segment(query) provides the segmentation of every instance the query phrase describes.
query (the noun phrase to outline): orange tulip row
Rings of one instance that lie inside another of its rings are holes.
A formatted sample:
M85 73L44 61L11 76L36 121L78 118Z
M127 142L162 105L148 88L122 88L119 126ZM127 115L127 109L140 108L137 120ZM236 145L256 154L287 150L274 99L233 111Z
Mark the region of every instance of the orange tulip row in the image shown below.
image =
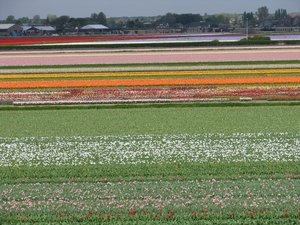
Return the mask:
M211 78L189 79L181 78L183 79L146 79L124 80L74 80L52 81L32 81L0 82L0 89L12 89L35 88L60 88L93 87L116 87L145 86L161 86L184 85L220 85L243 84L269 84L292 83L300 83L300 76L290 77L266 77L244 78Z

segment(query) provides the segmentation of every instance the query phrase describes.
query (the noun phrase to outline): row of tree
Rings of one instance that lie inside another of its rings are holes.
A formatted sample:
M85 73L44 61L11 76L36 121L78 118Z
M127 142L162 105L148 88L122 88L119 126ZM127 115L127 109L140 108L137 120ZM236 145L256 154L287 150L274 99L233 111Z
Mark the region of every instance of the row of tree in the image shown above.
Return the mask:
M285 18L288 17L287 10L283 9L279 9L275 11L275 19Z
M206 13L203 17L199 14L182 14L168 13L162 16L145 18L141 17L137 18L106 18L106 15L102 12L98 13L92 13L90 17L82 18L71 18L65 15L58 17L55 15L48 15L46 20L42 20L39 15L35 15L31 20L26 17L20 18L16 20L12 15L8 16L5 22L7 23L24 24L40 24L52 26L56 27L57 30L61 30L74 29L79 28L88 24L101 24L113 29L130 28L156 27L159 24L167 24L171 27L173 27L177 24L188 25L186 24L197 22L204 22L208 23L212 25L223 24L229 24L229 22L232 18L232 15L221 14L209 16ZM242 26L245 26L247 20L249 26L257 24L257 20L262 21L268 18L270 16L267 6L262 7L258 8L258 10L255 14L252 12L247 12L245 11L242 15L242 20L240 21L238 14L235 14L235 18L231 22L237 25L241 23ZM277 9L274 15L275 19L286 17L288 16L286 9Z
M245 11L243 14L243 24L246 24L246 21L248 21L248 24L254 26L257 22L258 21L260 22L265 20L268 18L275 19L279 19L291 17L288 14L286 9L279 9L275 11L274 15L271 16L267 7L265 5L264 7L260 7L256 13L250 12L250 13Z

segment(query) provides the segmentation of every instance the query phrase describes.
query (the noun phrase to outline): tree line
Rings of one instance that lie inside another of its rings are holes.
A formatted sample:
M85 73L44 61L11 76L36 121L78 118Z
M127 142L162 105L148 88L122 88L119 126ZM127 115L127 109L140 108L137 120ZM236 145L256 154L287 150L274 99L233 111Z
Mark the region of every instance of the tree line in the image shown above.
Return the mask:
M101 24L107 26L112 29L135 28L153 28L160 24L168 24L169 27L174 27L179 24L184 26L191 23L200 22L204 22L210 24L210 26L217 26L221 24L225 25L231 23L237 26L245 26L246 22L247 22L249 26L255 26L260 21L262 21L268 18L274 18L276 19L290 17L285 9L277 9L274 14L270 15L268 8L265 6L258 8L257 12L245 12L241 15L237 14L232 15L228 14L204 15L188 13L182 14L171 13L169 12L162 16L153 17L119 18L107 18L103 12L93 13L89 17L81 18L76 18L65 15L58 17L55 15L48 15L46 19L41 19L39 15L35 15L32 19L25 17L15 19L13 15L8 16L6 20L1 22L20 24L18 25L27 24L40 24L48 26L52 26L59 30L77 29L88 24Z

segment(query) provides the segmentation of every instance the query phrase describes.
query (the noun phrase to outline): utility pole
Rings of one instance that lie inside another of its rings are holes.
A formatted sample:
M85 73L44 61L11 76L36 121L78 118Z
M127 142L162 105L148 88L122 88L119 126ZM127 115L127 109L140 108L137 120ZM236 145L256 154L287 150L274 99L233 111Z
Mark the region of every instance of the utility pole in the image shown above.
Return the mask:
M246 18L246 40L248 40L248 18Z

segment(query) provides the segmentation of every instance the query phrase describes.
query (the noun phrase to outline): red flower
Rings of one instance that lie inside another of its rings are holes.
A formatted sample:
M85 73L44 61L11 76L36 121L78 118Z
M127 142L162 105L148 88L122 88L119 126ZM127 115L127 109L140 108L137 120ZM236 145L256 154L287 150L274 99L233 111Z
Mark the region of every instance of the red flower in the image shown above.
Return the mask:
M147 215L147 212L145 211L142 212L144 213L142 214Z
M286 212L285 217L288 217L290 215L287 213Z
M253 218L253 213L252 212L249 214L251 218L252 216Z
M176 212L171 211L173 212L169 212L171 213L166 217L166 221L167 220L173 217L175 213Z
M130 211L129 214L134 215L136 214L136 211L134 210L132 211Z
M109 215L108 214L107 219L110 219L111 216Z

